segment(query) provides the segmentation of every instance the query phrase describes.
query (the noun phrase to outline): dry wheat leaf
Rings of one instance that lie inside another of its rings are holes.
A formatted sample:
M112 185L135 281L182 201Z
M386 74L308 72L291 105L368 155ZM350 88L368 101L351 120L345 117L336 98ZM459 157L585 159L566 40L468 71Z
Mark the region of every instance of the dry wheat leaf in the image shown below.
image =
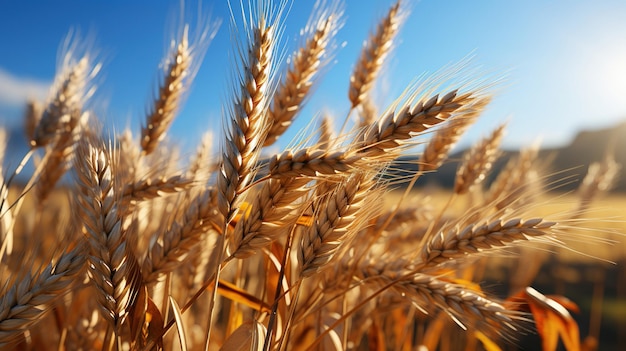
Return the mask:
M163 349L164 320L159 308L156 305L151 298L147 297L147 305L144 325L147 324L148 336L146 342L149 344L154 344L156 350Z
M142 284L142 286L139 290L139 292L134 304L130 307L129 316L129 320L131 333L133 340L137 341L141 337L140 333L144 325L149 324L147 313L146 314L148 303L148 294L147 287Z
M226 281L220 280L218 286L218 293L223 296L231 300L245 305L257 311L262 312L269 312L271 309L269 305L263 301L235 285Z
M180 343L181 350L186 351L188 350L186 339L185 328L183 323L181 310L173 297L169 296L170 305L176 321L176 325L179 339Z
M222 351L248 351L263 350L263 344L266 333L266 327L257 321L249 321L244 323L231 334L227 338L220 349Z
M553 351L557 349L559 335L568 351L580 351L580 339L578 325L566 308L558 302L543 295L531 287L527 287L523 293L533 315L538 332L542 339L543 351ZM571 304L572 302L567 299L566 303Z

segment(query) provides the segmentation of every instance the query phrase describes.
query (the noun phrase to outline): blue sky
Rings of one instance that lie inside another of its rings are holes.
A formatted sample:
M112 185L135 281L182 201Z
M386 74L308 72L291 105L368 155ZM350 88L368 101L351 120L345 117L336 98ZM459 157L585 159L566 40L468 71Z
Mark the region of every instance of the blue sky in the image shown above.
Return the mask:
M377 99L381 104L389 103L420 75L459 61L471 53L474 57L472 63L486 71L507 76L490 107L464 140L466 144L486 134L500 122L509 121L505 147L519 147L541 139L544 146L564 144L580 129L611 126L626 117L626 0L538 0L516 1L481 0L472 1L433 0L409 1L412 13L404 25L377 92ZM180 1L89 1L69 0L58 2L26 0L0 3L0 123L11 128L20 127L25 98L33 95L44 99L54 76L58 47L72 27L88 37L103 63L93 107L109 129L121 130L128 126L137 132L160 77L159 65L165 56L179 13ZM181 141L184 148L194 148L204 130L211 129L220 134L222 104L229 99L229 78L232 74L228 1L205 1L202 6L205 13L223 21L210 45L187 100L170 133L172 139ZM295 133L320 111L328 110L342 119L349 108L347 92L349 77L364 40L392 2L387 0L345 0L346 21L337 38L338 46L334 59L293 131L280 141L280 146L286 146ZM299 29L306 23L313 1L296 0L287 16L283 40L286 52L291 52L297 43ZM197 2L187 1L186 19L195 22Z

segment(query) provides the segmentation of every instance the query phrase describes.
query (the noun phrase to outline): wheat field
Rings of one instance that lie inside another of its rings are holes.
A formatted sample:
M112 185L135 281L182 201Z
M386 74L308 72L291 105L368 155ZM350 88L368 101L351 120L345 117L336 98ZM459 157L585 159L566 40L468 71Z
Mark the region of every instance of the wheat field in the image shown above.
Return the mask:
M324 116L313 122L316 133L303 132L288 148L274 153L276 142L296 118L313 119L300 114L337 47L334 37L346 19L341 2L321 2L301 32L301 47L281 61L279 39L288 3L259 0L243 7L249 21L233 32L240 36L236 45L239 61L232 64L233 80L224 109L224 130L207 132L192 159L184 160L171 151L177 143L167 137L212 36L210 24L195 35L185 26L173 44L158 87L138 133L105 131L90 107L101 66L99 59L76 42L66 48L47 101L30 101L23 120L30 149L17 168L1 171L0 264L0 348L6 350L516 350L528 335L538 334L533 349L556 350L559 343L568 350L596 350L602 343L597 308L592 308L590 325L581 330L573 314L579 307L559 290L545 294L531 285L542 284L542 265L556 261L604 265L609 261L624 262L624 220L605 196L621 169L609 154L590 167L577 192L565 195L551 191L559 186L545 182L551 171L532 146L523 150L489 181L506 126L498 125L466 153L457 170L454 188L436 195L413 185L421 177L434 177L455 144L490 103L500 78L478 72L463 61L408 87L390 106L376 106L371 96L404 21L410 20L409 5L398 0L372 29L346 85L347 116ZM417 172L407 172L396 166L400 158L409 155L419 157ZM219 150L210 150L214 141L219 141Z

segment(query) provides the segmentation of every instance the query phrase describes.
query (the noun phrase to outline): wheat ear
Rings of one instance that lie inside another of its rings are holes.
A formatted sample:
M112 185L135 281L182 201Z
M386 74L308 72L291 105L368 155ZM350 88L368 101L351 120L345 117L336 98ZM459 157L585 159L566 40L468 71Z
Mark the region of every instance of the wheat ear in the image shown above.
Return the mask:
M71 162L74 156L75 144L83 131L82 128L83 120L87 120L89 116L88 112L82 113L74 110L65 125L63 130L60 130L56 138L51 145L46 146L46 151L47 157L43 159L44 165L35 189L37 197L40 201L44 201L48 196L56 184L71 166Z
M517 218L505 221L499 219L483 225L471 224L460 230L456 228L440 232L429 239L427 243L422 247L420 257L422 263L428 265L436 265L447 261L466 257L473 254L487 250L491 250L508 246L515 242L522 241L528 241L531 237L549 236L557 223L549 222L539 218L527 220Z
M496 159L499 153L498 148L506 126L503 124L497 128L487 137L483 139L469 150L464 157L463 161L459 167L456 174L454 190L456 194L464 194L468 192L471 187L483 181L487 173L491 170L493 163Z
M210 177L214 167L214 161L212 158L212 151L213 133L209 131L203 134L200 145L198 147L195 154L194 154L186 173L186 177L201 185L206 183Z
M201 240L203 235L210 229L216 227L221 220L216 210L215 189L209 189L196 196L186 208L181 220L175 222L152 247L142 266L142 272L144 276L144 281L148 284L154 284L165 274L173 271L184 263L189 253Z
M424 172L438 169L445 160L450 151L463 134L482 112L491 99L490 97L484 97L479 99L474 103L458 111L453 118L449 120L448 125L442 127L430 140L423 152L419 165L419 171Z
M538 147L533 147L522 150L518 156L509 160L504 168L499 172L497 177L490 186L487 199L487 202L494 203L497 210L508 208L513 208L514 202L517 207L523 204L518 200L523 199L528 202L530 196L536 195L536 192L532 192L529 188L531 182L538 173L535 169L539 151Z
M71 291L71 286L77 281L77 277L84 267L85 260L84 247L80 245L70 251L63 253L55 263L50 263L40 272L33 277L30 273L14 283L8 290L3 292L0 304L0 347L6 347L19 340L20 336L34 324L41 320L45 313L54 307L54 303L60 299L67 293Z
M299 214L297 209L307 204L299 200L309 192L305 187L309 180L285 177L281 179L270 179L265 181L256 195L235 226L231 238L231 257L244 258L267 246L273 241L282 236L289 230L296 220L295 216L288 216L293 213Z
M366 199L368 194L376 194L372 190L373 184L371 176L363 172L354 172L346 181L339 184L331 193L321 196L313 202L314 210L317 214L312 225L306 229L302 238L300 254L301 270L301 275L305 277L310 276L320 271L332 260L340 245L348 240L367 220L363 218L369 215L373 217L376 213L371 206L367 206ZM370 211L366 215L365 211Z
M602 162L596 162L591 164L585 177L581 183L578 190L580 199L579 206L579 212L586 210L595 197L599 194L604 193L610 190L618 179L621 166L614 159L612 155L608 154L604 158Z
M330 151L313 148L305 148L294 152L289 150L273 156L270 160L268 166L269 176L277 178L284 178L304 176L314 177L319 174L331 175L350 170L361 158L354 153L343 151Z
M83 105L88 94L86 88L89 78L97 73L97 68L91 70L89 56L84 56L74 64L63 67L61 72L57 73L56 82L53 87L53 93L33 133L33 138L30 142L32 147L41 147L49 144L58 137L58 135L64 132L70 132L76 125L72 123L81 113ZM71 53L68 53L66 59L71 62Z
M365 44L362 50L357 64L350 79L349 96L352 108L359 106L369 92L373 83L381 68L385 58L393 46L393 40L399 29L401 23L404 16L401 6L401 1L397 1L394 5L391 6L387 14L378 25L376 30Z
M319 144L321 149L326 149L330 148L331 144L337 137L334 132L332 120L330 116L324 116L321 121L319 127L318 146Z
M421 100L413 106L406 104L398 111L391 109L376 123L366 128L361 141L354 143L361 154L368 157L384 155L386 151L394 149L401 145L401 142L410 138L414 135L422 132L446 120L457 110L463 106L471 103L478 97L473 93L458 94L458 90L453 90L440 97L438 93L426 100Z
M122 194L123 198L122 201L142 201L156 198L166 194L178 193L190 188L194 183L180 174L175 176L167 177L162 177L155 179L150 178L141 180L133 184L130 184L124 187Z
M485 297L482 292L469 289L465 286L448 282L430 275L418 273L407 279L402 279L393 285L393 289L403 296L407 296L427 310L433 305L442 310L450 316L465 329L465 324L476 326L480 329L496 329L500 331L516 331L516 321L520 321L524 317L520 313L509 310L500 302Z
M27 140L35 140L35 131L44 111L44 107L40 102L33 100L28 100L26 110L24 116L24 130Z
M136 182L139 177L138 174L145 174L144 166L145 164L145 158L141 158L141 149L139 143L134 139L131 129L126 129L124 132L116 136L119 153L118 167L117 167L115 176L120 184L131 184Z
M126 230L122 225L122 215L119 211L113 176L114 156L97 140L83 140L78 145L75 166L77 178L78 192L76 199L77 211L77 223L82 223L84 232L89 245L90 250L88 258L90 266L90 275L92 283L96 290L100 309L104 318L116 329L124 322L138 292L141 276L136 258L126 243Z
M268 102L267 94L274 46L274 37L273 28L265 23L265 19L260 19L257 27L253 28L253 37L248 50L248 57L244 59L244 66L246 71L242 73L240 90L235 99L235 103L232 111L230 132L225 142L220 169L217 179L218 191L218 203L219 209L227 222L231 220L235 211L233 207L240 191L247 186L253 176L252 170L255 165L262 147L267 126L266 109Z
M155 100L146 118L146 125L142 127L141 134L141 147L144 154L150 154L155 150L158 144L164 137L167 130L175 118L180 106L182 96L189 87L190 83L189 70L192 60L189 47L187 28L185 28L182 36L172 55L171 61L166 71L166 75L158 91L158 96Z
M341 24L342 11L337 8L332 8L327 11L314 11L310 23L303 32L308 35L303 46L292 56L292 62L277 90L274 95L273 102L269 109L268 118L270 124L264 146L272 145L278 138L291 124L295 117L303 107L315 82L316 77L322 68L331 40Z

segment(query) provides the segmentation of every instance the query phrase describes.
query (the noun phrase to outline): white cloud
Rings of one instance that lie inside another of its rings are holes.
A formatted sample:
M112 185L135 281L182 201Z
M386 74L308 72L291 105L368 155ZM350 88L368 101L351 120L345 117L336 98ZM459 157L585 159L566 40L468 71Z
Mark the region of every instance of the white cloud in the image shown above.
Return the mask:
M16 106L23 106L29 98L33 98L41 100L45 99L49 90L50 84L51 83L28 78L18 77L0 68L0 105L15 107Z

